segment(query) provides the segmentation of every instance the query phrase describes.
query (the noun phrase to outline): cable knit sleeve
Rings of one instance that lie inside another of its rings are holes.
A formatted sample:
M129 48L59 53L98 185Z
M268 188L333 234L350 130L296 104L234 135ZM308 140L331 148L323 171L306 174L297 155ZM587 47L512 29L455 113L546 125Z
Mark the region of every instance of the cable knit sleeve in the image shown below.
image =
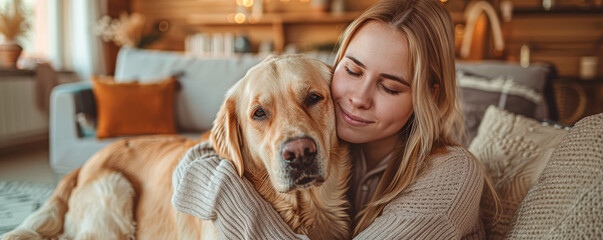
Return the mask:
M484 230L479 214L479 205L484 181L481 169L478 164L466 150L457 147L448 149L448 153L430 158L414 182L395 199L386 206L381 215L368 227L355 238L359 239L485 239Z
M172 181L174 192L172 199L172 204L177 210L200 218L204 220L213 220L216 227L222 239L307 239L307 237L295 234L282 219L273 207L259 195L250 182L244 178L239 177L231 161L218 157L208 141L197 145L189 150L174 171Z

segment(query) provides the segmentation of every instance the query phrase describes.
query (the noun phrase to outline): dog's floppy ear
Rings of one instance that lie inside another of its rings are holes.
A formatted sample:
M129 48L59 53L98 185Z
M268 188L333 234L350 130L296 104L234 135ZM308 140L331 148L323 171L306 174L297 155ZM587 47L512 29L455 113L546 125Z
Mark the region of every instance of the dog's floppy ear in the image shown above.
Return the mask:
M315 60L315 65L319 70L320 73L327 82L330 85L332 81L333 69L333 67L319 60Z
M233 161L239 176L243 176L244 168L242 153L243 142L241 136L241 131L236 111L236 100L229 96L222 105L218 113L211 131L210 137L213 147L220 156Z

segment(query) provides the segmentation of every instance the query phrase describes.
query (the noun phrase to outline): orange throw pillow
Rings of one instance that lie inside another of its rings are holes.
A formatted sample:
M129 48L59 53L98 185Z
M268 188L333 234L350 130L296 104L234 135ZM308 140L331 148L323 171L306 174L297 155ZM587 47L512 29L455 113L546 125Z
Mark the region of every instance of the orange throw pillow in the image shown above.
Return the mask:
M176 134L174 114L174 94L177 82L174 77L154 83L142 84L137 82L127 83L116 83L112 77L92 77L93 92L97 106L98 125L97 130L97 139L126 135L153 134Z

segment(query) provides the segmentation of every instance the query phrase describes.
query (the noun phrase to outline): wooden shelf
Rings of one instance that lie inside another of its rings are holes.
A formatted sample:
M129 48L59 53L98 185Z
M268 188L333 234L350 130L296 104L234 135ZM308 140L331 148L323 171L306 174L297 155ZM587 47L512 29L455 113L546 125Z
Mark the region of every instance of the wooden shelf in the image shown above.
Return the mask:
M308 12L271 13L265 13L260 18L254 19L252 18L240 24L234 22L234 14L197 14L189 16L186 20L188 25L204 29L236 28L246 29L258 27L262 27L271 29L271 38L274 43L274 50L279 53L283 51L287 43L286 41L287 30L289 27L293 28L297 25L319 24L324 25L346 25L350 23L355 19L360 16L362 12L357 11L355 12L347 12L338 14L332 13Z
M299 12L301 13L265 13L258 19L250 19L244 23L238 24L234 22L233 15L229 14L200 14L192 15L187 18L187 23L192 25L201 26L219 26L245 25L288 24L293 24L300 23L298 24L319 23L342 23L351 22L361 14L361 12L347 12L339 14L329 13L316 13L318 12L305 13Z
M5 68L0 68L0 80L3 80L5 76L6 77L14 77L19 76L17 77L24 76L33 76L35 75L35 71L31 70L19 69L11 68L13 69Z
M347 12L338 14L334 13L305 12L281 13L265 13L258 19L253 19L240 24L235 23L233 18L235 14L198 14L192 15L187 18L187 23L191 25L200 26L221 26L244 25L268 25L277 23L278 24L296 24L319 23L346 23L351 22L362 14L361 10L353 12ZM458 23L464 22L464 18L462 13L450 13L453 22Z
M580 14L578 15L589 14L603 14L603 8L580 8L577 7L573 8L562 8L552 9L547 11L542 8L517 8L513 10L513 15L558 15L562 14L567 15L573 15Z
M218 29L230 29L228 31L232 31L232 29L244 29L252 31L260 29L264 30L269 29L272 41L274 42L274 50L277 52L282 52L287 44L291 42L291 39L295 39L300 35L292 36L292 29L299 29L299 26L305 26L308 30L310 25L339 25L339 31L361 15L363 11L354 11L342 13L304 12L270 13L264 13L261 17L254 19L248 19L243 23L235 23L234 18L234 13L230 14L207 14L209 13L189 15L186 19L186 23L190 26L196 27L203 31L210 31ZM455 24L464 22L462 13L451 13L451 18ZM324 29L323 32L313 32L312 34L318 35L325 34Z

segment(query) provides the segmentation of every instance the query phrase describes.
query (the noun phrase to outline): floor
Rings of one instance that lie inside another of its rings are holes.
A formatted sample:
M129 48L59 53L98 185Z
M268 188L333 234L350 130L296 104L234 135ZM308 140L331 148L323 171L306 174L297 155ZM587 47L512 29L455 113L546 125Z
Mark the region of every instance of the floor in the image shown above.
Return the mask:
M29 182L56 184L58 180L58 176L52 170L49 163L49 157L48 144L40 147L34 147L26 150L22 150L13 152L0 154L0 180L26 181Z

